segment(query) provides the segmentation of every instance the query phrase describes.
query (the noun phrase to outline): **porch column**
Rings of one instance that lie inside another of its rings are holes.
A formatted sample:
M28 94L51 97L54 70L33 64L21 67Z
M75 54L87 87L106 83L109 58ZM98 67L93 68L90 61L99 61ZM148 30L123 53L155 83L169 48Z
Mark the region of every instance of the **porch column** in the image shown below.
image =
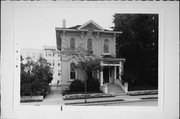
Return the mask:
M116 66L114 66L114 79L117 79L116 70Z
M103 86L103 62L101 62L101 67L102 67L100 71L100 86Z
M119 62L119 79L122 80L121 77L122 66L122 62Z
M97 79L101 78L100 77L99 70L97 70Z
M100 73L100 86L103 86L103 70L101 70Z

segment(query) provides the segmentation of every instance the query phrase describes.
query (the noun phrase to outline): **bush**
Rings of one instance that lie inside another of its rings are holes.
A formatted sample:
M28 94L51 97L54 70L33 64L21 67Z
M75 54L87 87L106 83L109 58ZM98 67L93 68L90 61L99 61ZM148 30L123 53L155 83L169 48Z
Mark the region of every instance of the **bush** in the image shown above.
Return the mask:
M84 92L85 90L85 82L81 80L77 80L79 79L75 80L70 84L70 92ZM100 81L99 83L98 79L96 79L90 78L92 79L88 79L87 82L87 92L99 92L100 90Z
M47 60L40 58L37 62L29 61L25 64L21 63L21 96L32 96L41 95L45 96L49 93L50 89L49 83L51 82L53 78L52 79L52 74L49 66L48 65Z
M70 85L70 91L73 92L84 92L85 89L84 82L80 80L77 79L73 81Z
M100 91L100 83L98 79L90 78L92 79L88 79L87 82L87 91L92 91L96 92Z

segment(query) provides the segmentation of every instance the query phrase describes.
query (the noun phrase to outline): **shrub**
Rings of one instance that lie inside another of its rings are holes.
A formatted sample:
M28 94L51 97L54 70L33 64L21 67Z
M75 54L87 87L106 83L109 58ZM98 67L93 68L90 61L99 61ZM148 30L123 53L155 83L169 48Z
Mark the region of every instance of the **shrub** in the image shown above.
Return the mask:
M85 82L77 79L78 80L74 80L70 85L70 92L84 92L85 90ZM99 92L100 91L100 87L99 89L100 86L100 84L98 80L99 79L96 79L90 78L92 79L88 79L87 82L87 92Z
M89 92L93 91L96 92L100 91L100 83L98 79L90 78L92 79L88 79L87 82L87 91L91 91Z
M85 88L84 87L84 82L80 80L77 79L73 81L70 85L70 91L73 92L84 92Z
M41 95L45 96L49 93L50 89L49 83L53 80L52 75L50 67L49 67L46 59L40 58L37 62L29 61L25 64L21 63L21 96L32 96Z

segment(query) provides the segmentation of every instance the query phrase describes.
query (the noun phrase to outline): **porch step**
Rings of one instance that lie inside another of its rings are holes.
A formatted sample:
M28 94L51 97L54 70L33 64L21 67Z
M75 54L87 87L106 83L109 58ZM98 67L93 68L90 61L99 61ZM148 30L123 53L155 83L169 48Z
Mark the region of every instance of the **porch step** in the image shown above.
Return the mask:
M108 91L109 93L117 96L120 95L127 95L125 93L121 88L121 87L116 84L109 84L108 87Z

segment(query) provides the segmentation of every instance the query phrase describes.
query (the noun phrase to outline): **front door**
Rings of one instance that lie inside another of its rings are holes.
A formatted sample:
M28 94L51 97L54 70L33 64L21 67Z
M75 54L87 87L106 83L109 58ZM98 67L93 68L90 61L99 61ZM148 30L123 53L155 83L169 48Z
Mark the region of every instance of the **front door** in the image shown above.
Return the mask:
M109 83L109 67L103 67L103 73L104 83Z

